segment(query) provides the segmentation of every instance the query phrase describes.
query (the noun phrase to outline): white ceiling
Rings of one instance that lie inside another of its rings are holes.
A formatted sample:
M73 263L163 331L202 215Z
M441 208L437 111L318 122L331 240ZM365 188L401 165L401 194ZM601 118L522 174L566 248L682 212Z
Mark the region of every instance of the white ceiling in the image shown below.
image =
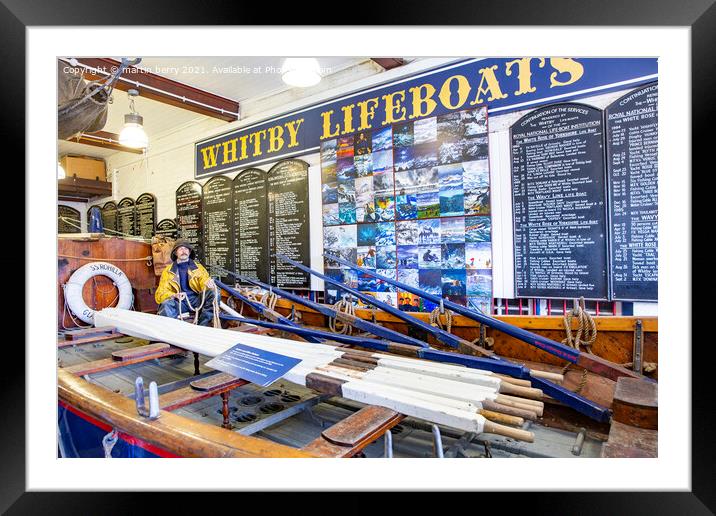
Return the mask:
M138 67L179 82L241 102L250 98L259 97L289 89L281 79L280 68L285 57L143 57ZM369 60L364 57L323 57L318 59L324 78L350 67Z
M267 105L300 99L363 77L382 72L381 67L364 57L318 57L324 78L318 85L310 88L291 88L284 84L279 73L283 57L194 57L144 57L138 66L158 75L204 90L239 101L242 117L252 115L255 110L265 109ZM145 130L151 140L182 125L206 120L206 116L141 97L135 98L135 110L144 117ZM124 115L129 113L129 95L115 88L104 131L118 134L124 122ZM118 151L104 149L74 142L58 141L59 157L68 154L81 154L94 157L106 158Z

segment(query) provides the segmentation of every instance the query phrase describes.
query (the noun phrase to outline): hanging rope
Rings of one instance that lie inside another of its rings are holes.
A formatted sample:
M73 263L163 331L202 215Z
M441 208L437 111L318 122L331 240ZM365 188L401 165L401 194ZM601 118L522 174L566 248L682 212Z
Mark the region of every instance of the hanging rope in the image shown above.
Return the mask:
M329 327L334 333L347 335L351 335L353 329L351 325L338 320L335 318L329 318ZM355 307L352 302L348 300L347 296L344 295L341 300L340 300L333 305L333 309L338 312L339 312L354 316L355 314Z
M569 313L565 314L564 319L564 323L566 338L562 340L562 343L580 351L580 346L584 346L586 353L593 354L591 347L596 340L597 330L594 321L590 314L586 311L584 298L580 297L579 301ZM580 382L575 392L579 394L586 384L588 375L588 371L584 368ZM572 332L572 322L575 317L578 321L578 329L574 335ZM568 363L562 370L563 376L570 369L571 363Z
M265 290L262 294L258 300L258 302L266 306L269 310L274 310L275 307L278 301L278 296L274 292L270 290Z
M206 285L202 292L201 302L197 307L193 307L188 297L185 293L179 303L179 319L183 319L182 306L182 300L186 300L188 306L191 312L194 312L194 317L193 324L197 326L199 314L205 303L207 289ZM220 305L219 307L220 300L218 287L215 284L213 289L214 297L212 302L213 312L212 324L214 328L221 328L220 315L219 317Z
M430 324L442 330L443 329L449 333L451 332L453 313L449 310L443 310L443 314L441 314L439 305L430 314ZM445 315L445 323L443 323L441 319L441 315Z
M561 342L581 352L580 346L584 346L588 353L592 354L591 347L596 340L597 334L596 326L592 317L585 309L584 304L584 298L581 297L578 304L569 313L564 315L564 325L566 334L566 338ZM573 336L572 329L572 321L576 318L579 324L577 332Z
M115 427L111 431L102 438L102 444L104 451L104 458L112 458L111 452L118 440L118 433Z
M58 254L59 257L89 261L106 261L110 262L115 261L129 262L136 261L146 261L148 266L151 266L153 258L150 254L150 256L135 258L105 258L89 257L69 255L62 254Z

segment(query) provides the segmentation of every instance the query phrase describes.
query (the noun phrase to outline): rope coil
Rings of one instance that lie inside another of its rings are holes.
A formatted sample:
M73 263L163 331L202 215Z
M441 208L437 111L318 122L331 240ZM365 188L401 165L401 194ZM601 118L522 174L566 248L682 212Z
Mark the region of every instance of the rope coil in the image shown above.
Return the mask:
M197 326L198 322L199 313L205 304L207 288L205 287L202 291L202 296L200 304L195 309L192 305L188 297L184 294L179 301L179 319L183 318L181 301L185 299L189 307L190 311L194 312L194 317L193 324ZM219 293L218 288L215 284L213 290L214 291L212 324L214 328L221 328L219 313L220 308L219 305Z
M445 329L449 334L451 331L453 315L452 311L448 310L443 310L443 313L441 314L440 307L436 307L430 314L430 324L440 329ZM445 316L445 323L443 323L441 319L441 315Z
M596 326L592 317L585 309L584 298L581 297L578 304L568 313L564 317L564 325L566 334L566 338L561 342L579 351L580 351L580 346L584 346L586 351L592 355L591 346L596 341L597 333ZM579 326L576 334L572 335L572 320L576 318L578 320ZM582 338L583 333L585 338Z
M586 311L584 298L580 297L578 302L570 312L564 315L564 324L566 336L561 342L581 352L580 346L584 346L585 350L588 354L593 354L591 348L592 344L596 341L597 333L596 325L591 315ZM575 391L578 395L585 386L587 381L588 375L587 369L584 369L579 383ZM575 334L572 333L572 321L576 318L579 324ZM561 371L564 376L570 368L571 363L568 363ZM585 338L582 338L583 334Z
M353 330L351 325L332 317L328 321L330 330L338 334L351 335ZM333 305L333 309L337 312L344 313L351 316L355 316L355 305L344 295L341 300L340 300Z

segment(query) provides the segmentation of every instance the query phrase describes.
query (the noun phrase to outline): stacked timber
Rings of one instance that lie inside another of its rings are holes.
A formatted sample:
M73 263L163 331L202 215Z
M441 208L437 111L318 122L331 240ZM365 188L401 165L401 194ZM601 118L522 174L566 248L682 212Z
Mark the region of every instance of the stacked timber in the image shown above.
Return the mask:
M159 341L211 357L217 356L240 344L298 359L300 363L284 375L285 379L323 393L340 396L363 403L382 406L420 419L474 433L494 433L529 442L533 441L533 433L507 425L521 426L525 419L535 419L543 414L542 391L524 385L524 381L486 371L392 355L338 348L328 344L319 344L192 325L178 320L127 310L108 308L94 314L97 326L112 326L124 334L153 341Z

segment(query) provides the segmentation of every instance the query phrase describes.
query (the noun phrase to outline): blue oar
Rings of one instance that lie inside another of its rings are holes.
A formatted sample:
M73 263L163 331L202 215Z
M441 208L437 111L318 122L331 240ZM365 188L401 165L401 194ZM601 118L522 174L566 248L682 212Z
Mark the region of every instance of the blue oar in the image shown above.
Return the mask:
M242 301L252 308L255 311L260 314L271 318L282 324L289 326L298 326L296 323L274 312L267 310L269 309L260 303L251 300L244 296L239 292L231 287L216 279L214 279L214 283L219 287L227 292L234 297ZM314 337L307 336L306 340L313 343L322 342Z
M252 284L273 292L289 300L310 308L328 317L331 317L346 322L359 329L390 341L397 342L420 347L429 347L427 343L421 341L384 327L364 320L358 317L339 312L331 307L308 300L302 297L264 283L258 280L234 273L228 270L224 269L224 273L232 276L241 281Z
M533 386L541 388L543 392L593 419L603 422L608 422L611 414L608 409L585 398L561 386L542 378L532 376L528 368L514 364L500 357L495 356L491 359L484 359L456 353L442 352L432 349L417 349L418 357L439 361L462 364L469 367L485 369L500 373L511 367L521 368L518 376L513 373L507 373L522 379L528 379ZM453 341L457 346L461 343L461 339L409 315L368 295L359 292L302 264L277 253L276 257L304 271L321 278L325 281L342 289L358 298L387 312L434 335L443 342ZM480 366L473 365L477 359L482 361Z
M383 302L378 300L374 297L347 286L336 280L311 269L302 264L282 255L276 254L278 258L304 271L314 275L322 279L327 282L336 286L357 298L384 311L425 331L432 335L441 342L455 348L466 342L462 339L409 315L405 312Z
M332 255L324 253L325 258L348 267L353 270L364 273L393 285L401 289L419 296L436 304L440 304L458 314L500 331L560 358L576 364L592 372L615 380L622 376L649 379L635 372L592 354L587 354L553 340L486 315L472 311L466 307L423 291L417 288L379 274Z

